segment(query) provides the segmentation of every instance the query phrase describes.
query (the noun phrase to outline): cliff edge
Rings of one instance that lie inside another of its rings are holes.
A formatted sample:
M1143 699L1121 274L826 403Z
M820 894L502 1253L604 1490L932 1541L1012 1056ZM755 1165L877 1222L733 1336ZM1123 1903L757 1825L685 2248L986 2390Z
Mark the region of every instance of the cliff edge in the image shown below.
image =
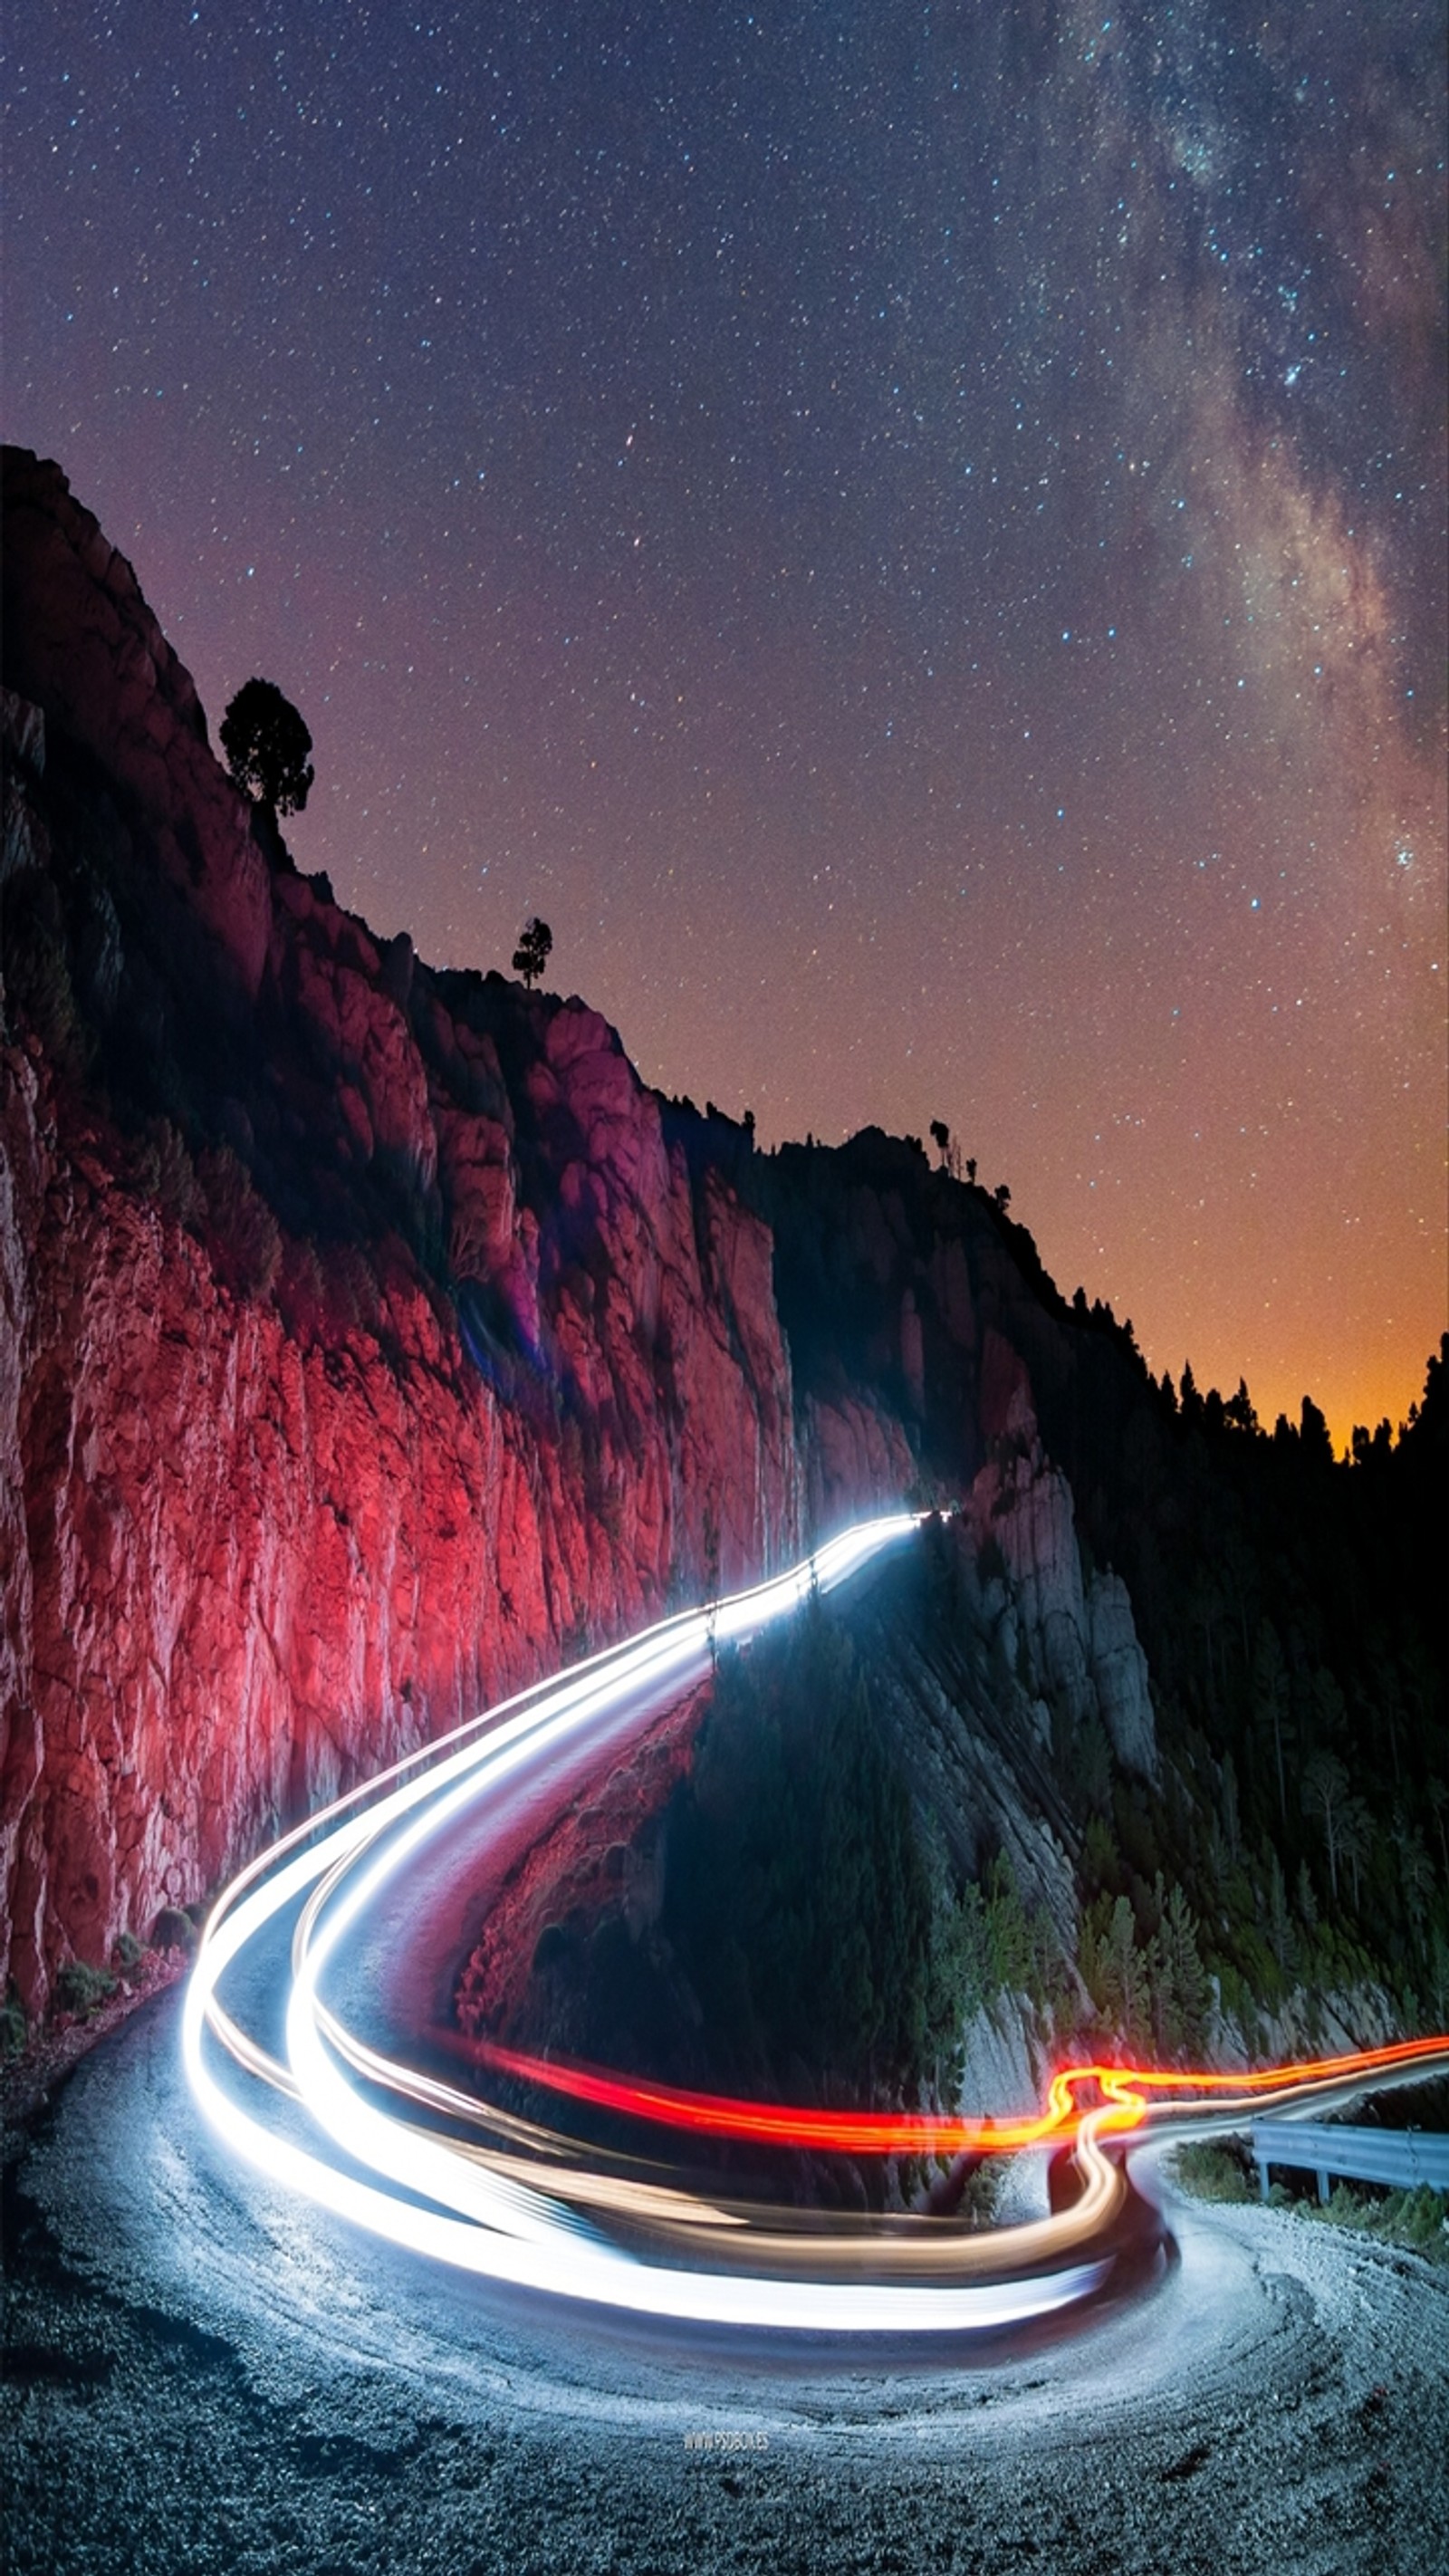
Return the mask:
M2 1976L33 2011L68 1957L103 1962L118 1935L204 1893L278 1825L586 1643L768 1568L855 1512L953 1484L1011 1450L1012 1498L994 1519L1007 1559L1029 1558L1045 1678L1059 1668L1085 1709L1096 1656L1122 1751L1150 1763L1151 1702L1106 1679L1097 1640L1111 1628L1083 1594L1068 1495L1040 1456L1026 1370L998 1326L1034 1296L985 1197L930 1173L918 1147L868 1135L844 1155L757 1156L746 1129L650 1092L596 1012L488 975L431 972L403 938L383 943L307 876L215 759L195 691L120 557L54 465L13 449L5 455L4 832L0 874L0 1563ZM801 1267L828 1261L824 1298Z

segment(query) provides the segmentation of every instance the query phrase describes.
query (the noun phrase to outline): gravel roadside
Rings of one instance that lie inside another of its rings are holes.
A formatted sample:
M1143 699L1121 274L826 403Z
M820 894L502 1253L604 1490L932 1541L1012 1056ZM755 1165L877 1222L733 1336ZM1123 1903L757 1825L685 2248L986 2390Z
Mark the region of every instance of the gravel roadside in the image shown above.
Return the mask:
M1187 2204L1164 2188L1178 2255L1149 2294L1056 2335L979 2351L885 2354L706 2341L682 2351L570 2313L547 2317L420 2268L224 2170L194 2120L175 2061L175 1997L158 1998L84 2061L5 2174L6 2352L0 2403L0 2527L14 2576L301 2571L629 2571L629 2576L718 2569L1000 2570L1209 2571L1215 2576L1440 2576L1449 2563L1442 2464L1449 2455L1449 2279L1414 2257L1275 2210Z

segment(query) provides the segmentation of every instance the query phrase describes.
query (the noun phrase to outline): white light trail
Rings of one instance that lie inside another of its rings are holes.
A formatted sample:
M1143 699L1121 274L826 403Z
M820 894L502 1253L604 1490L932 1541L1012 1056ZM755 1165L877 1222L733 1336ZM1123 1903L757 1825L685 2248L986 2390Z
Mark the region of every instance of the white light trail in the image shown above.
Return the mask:
M744 1639L801 1604L814 1585L827 1591L915 1528L921 1515L897 1514L846 1531L799 1566L710 1609L681 1614L485 1715L292 1833L240 1875L212 1912L185 1999L181 2036L189 2081L204 2114L231 2150L283 2187L417 2254L540 2293L687 2323L838 2333L934 2333L997 2328L1062 2308L1092 2292L1107 2264L1085 2261L1019 2278L912 2282L773 2277L749 2270L696 2271L623 2249L567 2203L567 2184L539 2165L536 2187L466 2143L421 2130L364 2097L347 2065L408 2084L410 2076L345 2040L319 1993L322 1977L371 1906L437 1835L570 1747L602 1750L703 1677L712 1643ZM224 1977L280 1915L299 1906L285 2016L287 2063L281 2067L226 2013L217 1992ZM269 2102L286 2096L303 2106L319 2136L303 2147L235 2100L211 2064L217 2040ZM1079 2145L1093 2222L1120 2200L1120 2177L1098 2146L1090 2114Z

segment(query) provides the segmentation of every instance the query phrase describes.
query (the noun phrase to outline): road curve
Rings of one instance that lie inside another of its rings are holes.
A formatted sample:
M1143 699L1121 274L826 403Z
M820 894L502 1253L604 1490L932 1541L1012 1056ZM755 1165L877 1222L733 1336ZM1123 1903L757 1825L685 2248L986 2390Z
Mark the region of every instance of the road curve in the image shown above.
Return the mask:
M1156 2146L1132 2154L1134 2172L1163 2201L1176 2252L1130 2299L974 2343L841 2344L631 2323L480 2282L378 2242L227 2157L196 2110L182 2071L175 1994L150 2004L79 2067L41 2134L7 2170L8 2376L0 2392L0 2472L15 2576L321 2571L619 2570L625 2576L801 2563L823 2570L1173 2570L1225 2576L1415 2576L1443 2569L1442 2461L1449 2452L1449 2279L1420 2262L1285 2211L1201 2208L1173 2193Z
M443 2262L363 2228L296 2183L296 2159L317 2158L317 2124L296 2094L238 2073L237 2102L264 2092L276 2157L239 2159L187 2081L205 2019L205 1981L154 2001L79 2067L47 2121L5 2163L6 2373L0 2388L0 2476L8 2566L17 2576L275 2570L617 2570L628 2576L723 2568L998 2571L1004 2567L1338 2576L1443 2571L1442 2461L1449 2452L1449 2278L1421 2262L1284 2211L1201 2208L1173 2190L1166 2140L1134 2132L1125 2146L1140 2204L1162 2211L1087 2297L1062 2312L913 2334L898 2312L869 2334L604 2305L577 2273L561 2296ZM225 2008L261 2058L287 2070L298 1983L318 2001L315 2029L335 2066L364 2020L369 1958L336 1944L308 1989L305 1914L320 1876L259 1925L226 1969ZM536 2244L533 2187L523 2186L515 2243ZM587 2228L562 2243L592 2253Z
M1063 2311L1119 2285L1114 2275L1144 2250L1112 2139L1144 2127L1324 2101L1415 2060L1449 2062L1449 2041L1419 2041L1350 2058L1236 2076L1085 2066L1057 2072L1044 2110L1006 2125L911 2112L804 2110L704 2097L484 2049L488 2068L567 2101L586 2100L664 2127L853 2153L1003 2151L1067 2144L1077 2169L1073 2204L1021 2225L975 2234L949 2221L792 2223L788 2214L704 2201L669 2167L642 2180L623 2163L581 2158L564 2130L524 2118L370 2042L338 2007L337 1991L381 1908L411 1899L418 1875L465 1823L487 1836L516 1799L583 1755L599 1760L700 1679L718 1638L745 1640L908 1537L919 1516L896 1514L846 1530L801 1564L705 1611L680 1614L489 1713L296 1830L242 1873L213 1908L183 2007L183 2049L194 2098L228 2149L275 2182L396 2246L529 2293L688 2326L838 2335L988 2335ZM268 2016L285 2030L280 2050L231 1999L269 1961Z

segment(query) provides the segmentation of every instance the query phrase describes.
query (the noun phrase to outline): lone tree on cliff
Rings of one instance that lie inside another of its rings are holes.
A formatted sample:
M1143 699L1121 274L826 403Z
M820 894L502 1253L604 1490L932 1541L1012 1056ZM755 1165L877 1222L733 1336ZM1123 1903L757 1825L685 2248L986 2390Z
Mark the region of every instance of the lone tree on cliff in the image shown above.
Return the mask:
M520 976L530 990L542 973L553 944L553 936L549 925L535 915L525 925L512 960L514 972Z
M234 781L274 817L303 810L316 773L309 758L313 739L300 713L273 682L254 677L245 684L228 705L219 732Z
M960 1179L961 1159L959 1146L952 1136L947 1122L936 1118L930 1122L930 1134L939 1152L941 1169L954 1178Z

